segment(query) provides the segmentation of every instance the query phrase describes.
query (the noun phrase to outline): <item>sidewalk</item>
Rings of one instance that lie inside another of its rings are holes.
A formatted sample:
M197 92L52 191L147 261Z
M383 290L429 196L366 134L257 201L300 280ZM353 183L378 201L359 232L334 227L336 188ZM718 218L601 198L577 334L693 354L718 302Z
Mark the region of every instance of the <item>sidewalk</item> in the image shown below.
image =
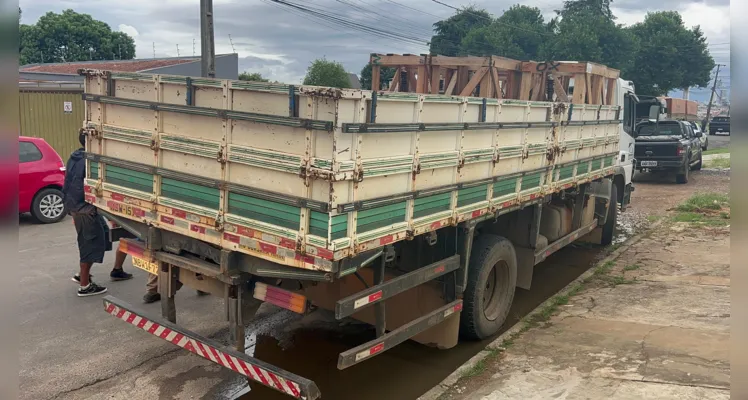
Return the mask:
M709 210L697 224L675 221L694 218L675 215L655 228L622 252L617 259L604 265L570 297L556 298L557 309L542 311L527 331L488 350L488 357L463 370L463 376L437 398L442 399L524 400L537 399L728 399L730 383L729 343L730 313L729 217L724 210Z

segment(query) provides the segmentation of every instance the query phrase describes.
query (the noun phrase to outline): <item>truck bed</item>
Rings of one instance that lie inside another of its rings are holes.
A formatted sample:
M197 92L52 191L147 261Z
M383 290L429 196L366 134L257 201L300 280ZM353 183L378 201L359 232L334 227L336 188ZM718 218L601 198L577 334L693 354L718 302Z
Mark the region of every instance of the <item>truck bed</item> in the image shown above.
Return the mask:
M619 106L577 104L404 93L394 93L197 78L84 70L86 114L84 129L88 132L86 200L107 212L288 266L344 274L337 261L376 248L463 221L514 208L556 191L612 174L618 151L620 115Z

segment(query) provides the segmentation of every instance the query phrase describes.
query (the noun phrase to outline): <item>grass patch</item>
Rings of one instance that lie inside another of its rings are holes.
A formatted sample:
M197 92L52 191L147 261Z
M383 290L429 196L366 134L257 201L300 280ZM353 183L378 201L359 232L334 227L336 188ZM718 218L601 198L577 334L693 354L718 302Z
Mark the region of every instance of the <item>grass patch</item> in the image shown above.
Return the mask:
M713 160L704 161L704 167L707 168L717 168L724 169L731 168L731 165L730 158L720 157L719 158L711 159Z
M636 264L632 264L634 265L628 265L623 268L624 271L632 271L637 270L641 268L641 266Z
M486 367L486 358L483 358L477 362L461 376L467 378L468 378L476 376L481 374L485 371Z
M728 154L730 153L730 149L726 147L727 148L720 148L707 150L702 153L703 155L716 154Z
M729 224L730 215L729 210L729 196L718 193L699 193L694 195L679 205L674 209L677 211L672 218L672 222L677 222L695 224L700 224L710 226L724 226Z
M647 217L647 221L651 223L653 223L659 220L661 217L657 215L648 215Z
M725 205L729 203L729 198L727 195L718 193L697 193L676 207L676 211L693 212L699 212L705 210L720 210Z

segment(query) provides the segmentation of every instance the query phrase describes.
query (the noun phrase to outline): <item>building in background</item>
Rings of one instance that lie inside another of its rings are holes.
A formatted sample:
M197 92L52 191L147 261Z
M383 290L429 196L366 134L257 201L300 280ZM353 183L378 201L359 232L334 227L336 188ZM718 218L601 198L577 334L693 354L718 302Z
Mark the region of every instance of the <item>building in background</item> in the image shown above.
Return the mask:
M19 103L20 135L43 138L64 158L79 147L78 133L84 119L83 112L84 105L81 95L83 91L83 77L76 72L80 69L97 69L110 71L170 75L201 76L201 62L199 57L176 57L170 58L99 61L60 63L34 64L20 66L19 71ZM215 65L217 78L238 80L238 54L228 54L216 55Z

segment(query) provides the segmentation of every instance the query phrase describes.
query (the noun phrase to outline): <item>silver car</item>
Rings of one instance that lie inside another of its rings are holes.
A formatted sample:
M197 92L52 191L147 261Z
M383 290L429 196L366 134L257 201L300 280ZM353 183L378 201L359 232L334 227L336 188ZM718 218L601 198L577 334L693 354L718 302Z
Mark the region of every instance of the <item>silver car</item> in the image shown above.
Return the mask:
M703 151L706 151L708 147L708 136L704 134L703 133L700 137L701 145ZM691 126L692 126L695 133L703 132L702 131L701 126L696 122L692 121L690 121Z

